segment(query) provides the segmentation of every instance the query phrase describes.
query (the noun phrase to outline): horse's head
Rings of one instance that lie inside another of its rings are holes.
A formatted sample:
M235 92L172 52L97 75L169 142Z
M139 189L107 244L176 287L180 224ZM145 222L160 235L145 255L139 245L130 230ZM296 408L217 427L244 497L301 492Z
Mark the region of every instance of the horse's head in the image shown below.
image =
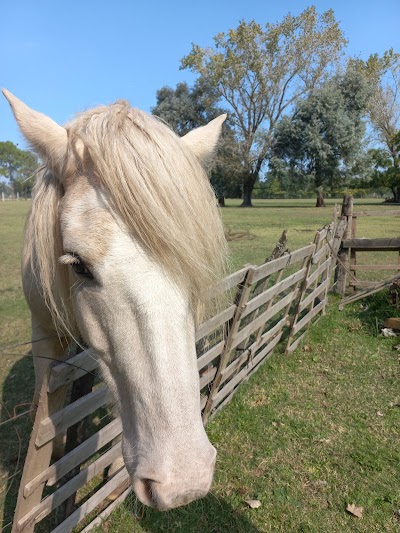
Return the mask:
M82 113L65 128L33 110L5 91L24 136L43 159L47 170L36 185L31 218L35 275L58 328L79 333L99 359L102 370L119 408L123 427L123 455L136 494L144 504L163 510L187 503L206 494L212 481L216 452L206 436L201 419L198 375L196 362L195 337L196 318L205 287L214 281L223 262L224 236L213 194L201 166L215 147L224 117L220 117L180 139L157 119L131 108L124 102ZM64 274L68 293L59 285Z

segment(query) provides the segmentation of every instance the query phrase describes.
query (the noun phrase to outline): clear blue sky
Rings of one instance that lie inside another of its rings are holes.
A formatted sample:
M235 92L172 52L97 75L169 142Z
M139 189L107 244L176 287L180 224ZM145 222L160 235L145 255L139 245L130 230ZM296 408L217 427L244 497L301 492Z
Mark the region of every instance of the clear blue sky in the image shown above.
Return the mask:
M32 107L50 116L59 123L64 123L77 112L97 104L109 103L121 98L127 98L132 105L148 111L155 105L155 91L164 85L174 86L181 81L194 82L194 76L188 71L179 71L180 59L190 51L192 41L201 45L211 45L214 34L236 26L240 19L254 19L261 24L280 20L289 11L296 15L313 2L282 0L216 0L178 1L138 0L134 1L74 0L63 1L25 0L3 0L1 8L0 56L0 86L8 89ZM328 2L323 0L314 2L319 13L332 8L349 43L346 53L366 58L372 53L381 53L391 47L400 53L400 0L341 0ZM7 103L1 94L0 103L0 141L10 140L25 148L24 142L15 125Z

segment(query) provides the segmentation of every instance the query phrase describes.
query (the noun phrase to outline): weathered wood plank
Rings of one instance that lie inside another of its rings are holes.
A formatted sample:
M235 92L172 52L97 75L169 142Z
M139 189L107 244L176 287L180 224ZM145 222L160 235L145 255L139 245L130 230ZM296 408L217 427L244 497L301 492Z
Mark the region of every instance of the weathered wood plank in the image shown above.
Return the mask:
M20 530L18 527L19 520L34 508L40 502L43 492L44 484L39 484L26 498L23 493L24 486L32 479L41 473L43 469L47 468L50 463L53 447L53 443L49 442L38 449L35 443L40 427L40 420L51 415L59 409L64 404L67 386L60 387L55 393L51 394L47 393L47 386L50 373L50 367L46 373L40 393L38 408L36 415L36 421L34 424L25 461L22 477L20 484L17 504L14 516L13 529L13 533ZM34 523L24 528L24 533L33 533Z
M303 259L308 256L312 255L315 248L315 244L311 244L300 249L264 264L256 268L253 280L253 283L257 282L265 277L274 273Z
M297 348L300 343L304 338L307 332L308 331L304 331L298 338L287 347L287 353L291 353Z
M299 311L300 313L306 308L319 296L323 293L325 292L325 290L329 285L330 280L328 278L322 282L315 290L304 298L301 302L299 306Z
M205 336L213 331L218 327L222 325L233 317L233 316L237 307L233 304L223 311L201 324L197 330L195 338L196 342Z
M52 533L68 533L86 516L93 510L110 494L123 484L129 482L129 475L125 468L119 472L90 498L85 502L63 522L52 531Z
M267 321L284 308L292 301L296 298L299 291L298 288L287 295L282 299L275 304L268 310L259 315L255 320L246 326L241 330L237 334L233 342L232 346L233 348L239 345L242 341L246 339L255 331L266 323Z
M81 352L75 356L53 367L49 379L48 388L48 392L52 393L61 386L72 382L88 372L92 372L98 368L98 362L89 349L88 349Z
M372 265L360 264L356 264L354 265L350 265L350 270L354 271L358 270L359 271L387 271L400 270L400 264L384 265Z
M202 389L212 381L217 371L217 367L213 367L215 368L211 368L201 376L200 381L200 389Z
M208 400L208 395L205 395L201 397L201 403L200 401L201 410L203 410Z
M209 414L212 410L213 394L219 387L222 373L229 361L229 359L232 349L232 342L236 335L241 322L241 315L248 299L253 282L254 270L253 268L249 268L246 274L244 281L238 286L234 301L235 311L227 329L227 335L224 348L220 358L216 375L211 387L209 398L206 406L203 412L203 420L206 424Z
M316 306L295 325L293 329L293 333L294 335L298 333L301 329L311 321L313 317L317 315L323 309L325 302L326 301L322 301Z
M21 519L18 523L18 527L22 529L33 523L37 523L47 516L50 512L56 508L72 494L96 476L103 472L104 469L121 456L122 452L121 447L121 441L98 458L86 468L82 470L75 476L52 494L48 496Z
M24 486L24 496L27 497L42 483L47 482L47 486L52 486L60 479L71 470L89 458L104 446L110 442L122 432L122 424L120 418L114 420L96 433L83 442L66 455L51 465L28 483Z
M325 257L330 255L330 247L328 243L324 244L319 251L315 253L315 254L312 259L312 262L314 265L318 263Z
M374 281L361 281L355 280L351 279L353 280L349 280L349 286L356 287L373 288L371 287L379 286L380 282Z
M283 291L287 289L303 279L306 273L306 267L289 276L278 283L247 302L245 309L242 315L243 319L256 309L263 305L269 301L278 294Z
M250 267L247 266L230 275L225 278L214 287L210 293L210 299L216 295L227 291L233 288L242 283Z
M252 359L249 362L244 368L221 389L218 392L213 398L214 403L213 405L217 406L220 401L225 398L226 395L243 380L255 366L257 366L266 355L272 351L281 338L282 332L280 332L263 350Z
M211 348L197 359L197 367L199 371L201 370L208 364L221 354L222 351L225 343L224 341L220 341L220 342Z
M350 248L357 251L390 251L392 250L396 251L400 250L400 238L374 238L373 239L363 238L345 239L343 242L343 248Z
M400 318L398 317L394 317L392 318L388 318L384 320L384 327L386 328L390 328L400 330Z
M84 418L100 407L106 404L108 399L108 391L106 387L102 386L90 393L41 421L39 427L38 434L35 442L36 446L41 447L59 434L66 430L71 426Z
M81 533L87 533L93 529L93 528L101 526L104 521L119 505L123 503L123 502L132 491L131 487L127 488L118 498L109 505L108 505L106 509L100 513L98 517L94 519L91 523L82 530Z
M328 269L331 263L332 259L330 256L329 258L320 265L307 279L305 289L309 288L318 278L326 269Z

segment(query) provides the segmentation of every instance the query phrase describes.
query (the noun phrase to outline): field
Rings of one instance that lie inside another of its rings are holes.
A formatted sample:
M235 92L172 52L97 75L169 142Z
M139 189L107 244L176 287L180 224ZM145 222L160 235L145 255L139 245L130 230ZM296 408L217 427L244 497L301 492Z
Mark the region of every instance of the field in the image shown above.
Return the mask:
M286 359L278 353L245 385L232 402L207 426L210 439L218 450L216 478L211 494L205 499L181 509L162 514L142 508L132 497L101 528L107 532L264 532L394 532L400 529L400 456L399 439L400 395L398 383L399 351L394 349L400 340L379 335L383 319L400 313L389 306L387 295L383 293L338 312L336 298L332 297L328 312L310 332L302 346ZM2 402L2 421L10 417L16 404L18 413L26 410L32 394L33 378L29 346L12 347L29 339L29 316L22 294L19 272L20 245L23 220L30 202L4 202L0 206L0 318L0 382ZM232 253L231 267L233 271L246 263L259 264L269 255L284 228L288 230L289 247L293 250L312 241L315 230L331 220L334 200L325 209L314 209L314 200L259 200L254 209L239 209L237 201L229 201L223 212L224 221L231 234L242 233L244 238L230 242ZM0 426L0 479L20 470L30 424L26 414L16 422ZM359 220L357 237L399 236L398 217L366 218ZM12 484L0 480L0 506L5 509L2 527L10 523L18 480L17 474ZM356 210L391 209L374 200L356 200ZM353 503L364 508L362 519L345 512L346 506ZM260 500L261 507L252 510L245 502L250 499Z

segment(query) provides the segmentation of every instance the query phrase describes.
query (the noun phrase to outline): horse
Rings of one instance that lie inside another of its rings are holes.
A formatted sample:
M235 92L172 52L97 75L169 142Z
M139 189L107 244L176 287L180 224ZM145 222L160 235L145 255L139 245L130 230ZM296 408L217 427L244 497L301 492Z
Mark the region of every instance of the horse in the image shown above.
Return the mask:
M23 290L31 312L32 328L32 347L35 375L35 404L49 361L39 356L47 353L62 361L69 345L82 339L98 360L100 368L121 416L123 458L135 493L142 504L162 510L178 507L206 495L212 483L216 453L205 432L201 417L198 370L196 365L195 330L202 315L209 289L222 277L226 260L226 242L216 199L205 170L210 163L226 114L180 138L158 118L132 107L125 100L84 111L63 126L29 107L9 92L3 89L22 134L44 163L36 175L31 208L25 227L22 256Z

